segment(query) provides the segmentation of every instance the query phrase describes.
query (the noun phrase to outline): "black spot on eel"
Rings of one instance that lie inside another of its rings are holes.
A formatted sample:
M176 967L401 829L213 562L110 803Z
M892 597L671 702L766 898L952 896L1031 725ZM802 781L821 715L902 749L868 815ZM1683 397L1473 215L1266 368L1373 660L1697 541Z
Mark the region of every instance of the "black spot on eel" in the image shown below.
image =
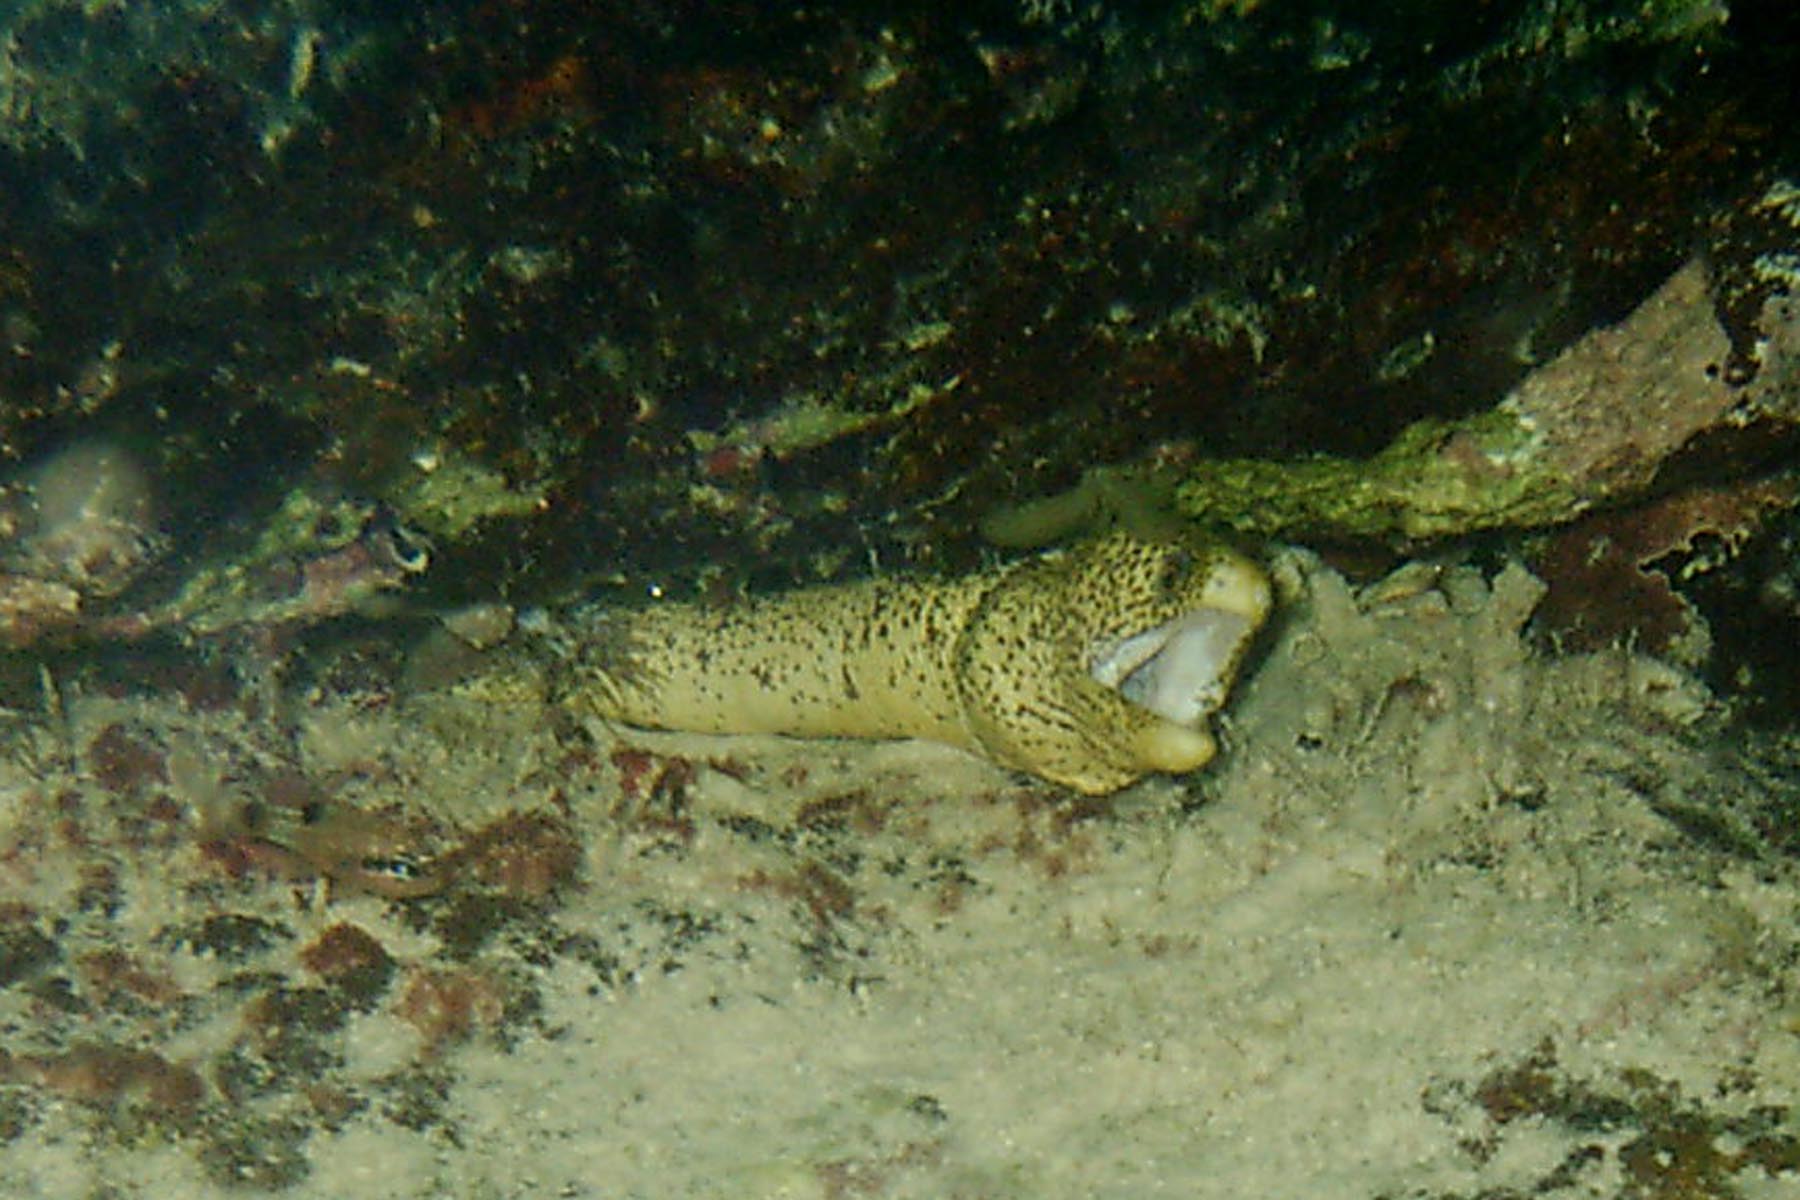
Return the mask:
M568 701L625 724L695 732L783 734L804 737L923 738L948 743L1088 794L1110 793L1152 772L1188 772L1209 763L1218 748L1207 722L1222 704L1250 640L1270 610L1269 582L1256 564L1228 549L1116 531L1061 552L950 580L886 579L803 589L717 607L672 602L640 609L592 609L575 619L575 669Z

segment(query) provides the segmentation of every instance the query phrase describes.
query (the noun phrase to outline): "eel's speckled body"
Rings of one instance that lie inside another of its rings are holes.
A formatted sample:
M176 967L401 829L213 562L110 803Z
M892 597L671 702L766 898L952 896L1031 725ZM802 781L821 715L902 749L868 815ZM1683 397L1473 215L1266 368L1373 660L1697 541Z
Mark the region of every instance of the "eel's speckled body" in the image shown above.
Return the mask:
M1254 564L1227 549L1139 538L1119 531L1059 553L952 580L886 579L800 590L719 607L672 603L631 610L596 609L578 618L576 666L570 701L627 724L697 732L934 739L974 751L1000 763L1094 795L1116 790L1153 771L1190 771L1210 761L1217 747L1207 727L1270 603L1267 579Z

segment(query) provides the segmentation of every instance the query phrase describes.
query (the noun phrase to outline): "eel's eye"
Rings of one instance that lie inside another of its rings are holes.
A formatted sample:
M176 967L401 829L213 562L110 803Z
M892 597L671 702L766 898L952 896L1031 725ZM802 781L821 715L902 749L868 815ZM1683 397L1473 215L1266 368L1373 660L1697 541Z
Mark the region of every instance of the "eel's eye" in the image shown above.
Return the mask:
M1169 554L1159 572L1156 584L1159 594L1165 597L1171 596L1178 592L1186 582L1194 564L1194 557L1189 551L1179 550Z
M405 855L365 856L358 864L358 869L368 874L385 877L401 883L425 878L428 868L428 862Z

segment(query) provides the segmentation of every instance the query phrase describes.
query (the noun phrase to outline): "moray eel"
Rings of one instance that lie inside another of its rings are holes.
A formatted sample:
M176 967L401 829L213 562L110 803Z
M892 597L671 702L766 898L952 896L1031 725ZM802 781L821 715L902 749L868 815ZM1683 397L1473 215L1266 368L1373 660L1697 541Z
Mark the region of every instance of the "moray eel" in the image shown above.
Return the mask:
M803 589L718 607L671 603L640 609L593 609L574 618L574 670L566 702L624 724L695 732L780 734L804 737L925 738L958 746L1089 795L1112 792L1152 772L1186 772L1207 764L1218 748L1208 727L1270 605L1270 586L1258 566L1230 550L1116 531L1061 552L950 580L886 579Z

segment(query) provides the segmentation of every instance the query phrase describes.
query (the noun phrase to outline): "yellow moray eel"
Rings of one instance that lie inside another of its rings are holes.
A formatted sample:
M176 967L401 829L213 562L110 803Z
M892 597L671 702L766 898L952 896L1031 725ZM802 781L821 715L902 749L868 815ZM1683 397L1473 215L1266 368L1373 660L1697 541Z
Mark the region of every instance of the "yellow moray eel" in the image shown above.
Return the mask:
M697 732L937 740L1091 795L1112 792L1151 772L1185 772L1207 764L1217 751L1207 720L1220 707L1248 643L1270 609L1269 583L1255 564L1229 550L1115 532L1059 553L951 580L885 579L799 590L718 607L674 603L634 610L598 609L577 618L574 680L568 701L625 724Z

